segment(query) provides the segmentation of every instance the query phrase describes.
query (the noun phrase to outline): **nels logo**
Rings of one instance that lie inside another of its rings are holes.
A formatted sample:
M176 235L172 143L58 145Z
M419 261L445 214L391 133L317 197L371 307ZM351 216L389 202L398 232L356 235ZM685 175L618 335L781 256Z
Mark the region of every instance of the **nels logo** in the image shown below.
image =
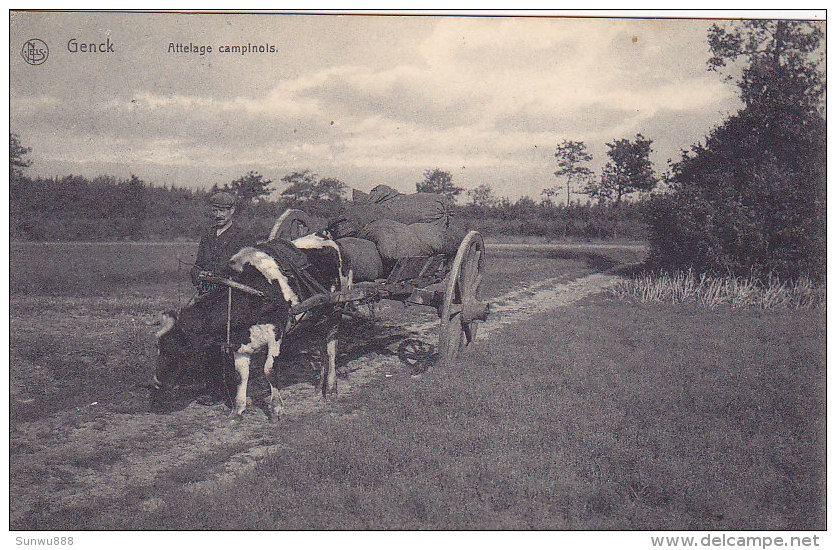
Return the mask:
M21 55L26 63L33 65L39 65L44 63L48 59L49 51L47 44L42 40L34 38L25 42L21 51Z

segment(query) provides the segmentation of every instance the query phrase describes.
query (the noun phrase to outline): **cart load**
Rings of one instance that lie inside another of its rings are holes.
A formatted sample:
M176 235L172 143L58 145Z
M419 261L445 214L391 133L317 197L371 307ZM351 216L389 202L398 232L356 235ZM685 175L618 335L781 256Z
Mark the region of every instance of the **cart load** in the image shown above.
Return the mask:
M365 281L374 281L384 276L384 268L382 259L375 243L369 240L352 237L345 237L336 240L340 247L342 252L344 261L348 263L348 267L353 273L353 280L358 282Z
M388 188L378 187L367 196L356 191L353 203L344 205L338 217L326 220L297 209L289 209L280 216L270 234L270 240L281 239L292 241L295 246L318 245L324 242L321 235L307 236L320 232L336 237L342 257L341 271L347 273L346 267L352 271L354 284L338 291L318 293L291 307L291 314L296 318L308 315L326 306L338 306L344 314L352 314L343 304L392 300L435 308L440 317L438 352L439 362L449 365L455 361L461 351L475 339L478 323L487 319L491 305L479 297L485 261L483 238L477 231L466 231L451 215L450 202L443 196L422 193L404 195ZM414 201L410 207L403 207L408 201ZM238 285L236 289L248 293Z
M345 204L340 213L329 222L336 237L357 236L362 229L373 222L381 220L392 220L408 225L416 223L433 224L443 229L448 228L453 207L449 199L442 194L424 193L405 194L385 185L378 185L368 194L354 190L352 202Z
M289 240L327 229L331 237L340 243L354 272L354 281L372 281L388 275L398 260L413 257L424 257L440 254L453 257L467 232L454 223L452 202L443 194L423 193L405 194L385 185L379 185L367 194L354 189L352 201L343 204L338 214L327 219L294 209L286 211L276 223L270 235L271 240L278 238Z

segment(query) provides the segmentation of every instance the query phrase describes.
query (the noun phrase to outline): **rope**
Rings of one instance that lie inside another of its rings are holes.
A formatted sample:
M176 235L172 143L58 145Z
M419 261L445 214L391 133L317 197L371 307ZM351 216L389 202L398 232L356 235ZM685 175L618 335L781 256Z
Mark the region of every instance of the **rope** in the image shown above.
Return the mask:
M228 296L227 313L226 336L226 344L228 350L230 347L231 317L232 297L232 287L228 287Z
M231 345L231 319L232 297L232 287L228 287L227 319L226 334L226 342L224 348L224 354L228 356L232 354ZM222 381L225 394L233 409L235 405L229 392L229 387L226 374L227 372L226 365L221 365L222 375ZM233 359L234 362L234 355L232 355Z

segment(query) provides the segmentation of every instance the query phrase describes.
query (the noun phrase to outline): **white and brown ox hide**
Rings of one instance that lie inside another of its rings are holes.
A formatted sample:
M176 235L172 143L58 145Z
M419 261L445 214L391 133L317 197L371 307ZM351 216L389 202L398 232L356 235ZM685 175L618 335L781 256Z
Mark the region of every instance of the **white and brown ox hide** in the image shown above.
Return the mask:
M232 398L233 413L241 417L247 405L246 395L252 356L263 349L267 350L264 371L270 386L268 405L271 420L275 420L282 411L282 402L273 375L283 339L292 323L291 308L314 293L310 285L300 284L298 274L284 272L266 244L242 248L229 260L234 280L265 293L265 298L233 289L230 316L227 289L221 288L204 297L191 307L183 310L178 317L170 314L165 318L162 329L157 332L160 360L152 383L158 388L165 388L184 367L184 362L201 357L200 347L225 345L228 332L238 380ZM307 273L326 291L336 291L350 284L350 276L344 276L340 248L330 239L313 235L294 240L293 245L303 252L308 261ZM336 364L337 340L340 313L332 309L312 312L321 317L324 325L324 359L316 389L324 396L337 392Z

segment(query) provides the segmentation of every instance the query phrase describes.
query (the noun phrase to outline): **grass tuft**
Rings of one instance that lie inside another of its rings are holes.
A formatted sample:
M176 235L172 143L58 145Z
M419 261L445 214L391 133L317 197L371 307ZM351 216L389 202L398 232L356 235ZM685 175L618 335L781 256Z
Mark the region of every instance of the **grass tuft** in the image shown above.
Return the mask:
M826 300L824 288L818 287L806 278L788 282L771 277L764 283L754 278L730 277L719 278L703 274L697 275L691 269L674 273L664 272L646 272L616 284L611 291L615 298L635 300L642 303L695 303L710 309L725 306L736 308L750 307L764 309L809 309L824 308Z

